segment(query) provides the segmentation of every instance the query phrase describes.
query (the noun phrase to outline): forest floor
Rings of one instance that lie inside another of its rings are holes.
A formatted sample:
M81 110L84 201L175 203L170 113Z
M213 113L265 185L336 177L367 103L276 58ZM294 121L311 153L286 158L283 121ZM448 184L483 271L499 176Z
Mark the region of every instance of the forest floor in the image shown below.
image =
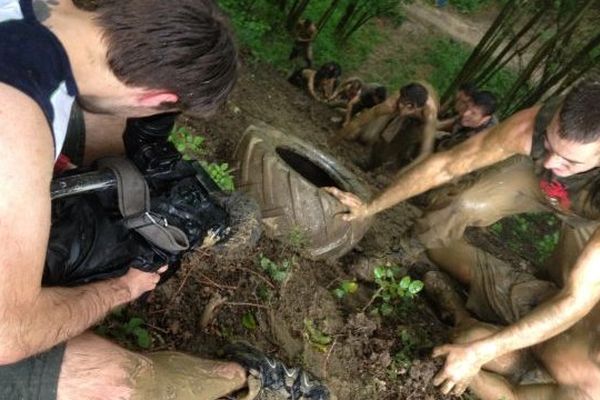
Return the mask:
M131 348L140 350L132 332L122 328L135 317L141 318L152 339L149 351L176 349L201 356L218 358L223 345L233 340L243 339L292 365L302 365L318 377L325 380L339 400L442 399L430 381L442 363L430 357L432 347L448 342L450 328L439 320L424 294L401 303L392 315L384 317L372 313L379 303L371 300L378 287L374 281L374 268L383 265L399 266L404 273L418 279L427 263L411 239L409 231L421 212L410 204L402 203L379 216L358 246L339 260L328 262L310 261L299 254L299 244L292 241L273 241L263 236L256 249L235 259L225 259L214 256L208 251L195 254L188 258L177 275L156 290L146 302L138 302L111 316L103 325L117 340ZM367 158L368 150L359 144L346 143L334 148L327 145L327 139L337 127L330 120L337 115L334 110L313 101L305 94L289 85L281 73L266 65L250 62L244 65L238 84L227 106L211 120L205 122L184 117L180 122L206 138L208 161L225 161L230 159L237 143L248 126L263 121L288 134L300 137L325 152L331 154L352 171L376 193L390 183L394 171L382 170L366 173L357 166ZM279 265L290 264L283 282L275 281L260 265L265 257ZM358 291L339 300L332 292L344 280L358 282ZM404 44L419 46L409 38L429 29L415 23L406 23L401 28L405 33ZM389 47L380 49L364 67L366 71L387 53L398 51ZM484 234L479 236L486 245L499 247ZM324 346L316 336L329 338ZM216 302L222 305L213 310L210 306ZM466 393L462 399L475 399Z

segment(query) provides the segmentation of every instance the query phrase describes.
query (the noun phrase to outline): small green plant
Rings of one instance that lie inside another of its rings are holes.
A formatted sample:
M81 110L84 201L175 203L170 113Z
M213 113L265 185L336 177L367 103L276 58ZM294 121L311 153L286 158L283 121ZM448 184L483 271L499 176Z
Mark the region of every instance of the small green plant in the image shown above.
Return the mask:
M259 263L262 270L268 274L274 281L282 283L287 278L289 271L291 267L291 263L289 260L285 260L279 264L274 262L262 254L260 254L259 259Z
M326 334L317 328L312 320L304 319L305 335L312 345L322 352L326 351L328 346L332 343L333 339L331 336Z
M195 135L185 126L178 126L176 125L170 134L168 139L182 155L185 160L199 159L205 155L205 150L203 146L205 139L203 136Z
M139 317L132 317L121 322L120 320L125 317L121 310L117 310L111 316L115 318L116 322L101 325L96 328L96 332L101 335L111 337L129 347L137 347L145 349L151 348L152 340L150 332L144 327L145 321Z
M383 316L388 316L394 313L397 308L406 308L410 301L423 289L424 285L420 280L414 280L409 276L404 276L400 279L400 268L396 266L391 266L388 265L376 267L374 272L376 284L380 287L375 294L373 299L381 299L376 311Z
M355 280L351 281L345 280L341 282L341 283L338 287L333 290L333 295L339 299L342 299L348 295L356 293L358 289L358 285Z
M292 227L289 233L288 242L291 248L296 251L300 251L307 246L309 241L306 234L305 230L299 226L296 225Z
M207 164L209 163L202 162L201 164L207 172L222 190L226 191L231 192L235 190L233 175L228 163L220 163L222 164L214 163Z
M257 323L253 313L252 312L248 312L242 316L242 320L241 321L243 326L248 330L252 331L256 329L257 327Z

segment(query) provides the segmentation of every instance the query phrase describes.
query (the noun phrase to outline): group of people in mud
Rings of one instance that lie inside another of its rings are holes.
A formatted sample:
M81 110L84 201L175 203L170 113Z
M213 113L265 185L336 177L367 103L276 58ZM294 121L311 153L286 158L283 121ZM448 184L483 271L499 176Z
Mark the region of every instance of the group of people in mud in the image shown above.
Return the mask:
M334 118L331 122L340 122L341 127L330 140L330 144L336 144L343 140L358 141L371 147L370 158L361 166L370 170L385 164L392 164L396 169L424 159L434 151L447 150L476 134L498 123L495 113L497 100L495 95L489 91L478 89L473 83L467 82L459 86L452 107L440 108L439 97L434 88L426 82L412 82L389 94L387 86L374 82L366 82L359 77L353 76L342 79L343 72L341 65L334 61L326 62L317 69L313 68L313 55L312 44L317 34L317 27L310 19L302 19L297 23L296 38L289 60L302 56L306 63L304 67L296 69L287 79L291 84L304 90L315 100L340 110L343 118Z
M0 0L0 179L3 184L0 215L3 250L0 256L0 399L180 399L211 400L230 397L246 387L248 400L257 396L261 388L271 389L285 398L323 400L330 398L328 390L299 368L290 368L250 347L241 345L227 352L230 361L205 360L169 351L142 355L124 349L88 331L113 309L154 289L168 266L152 271L130 268L124 275L74 287L42 286L51 220L50 182L60 154L70 156L69 165L89 162L102 155L123 153L122 135L127 119L184 111L206 116L217 109L229 96L238 74L238 57L226 18L212 0L103 0L90 10L70 0ZM600 250L600 81L589 77L576 84L567 95L521 111L496 125L493 96L466 84L459 89L454 106L457 117L444 119L435 93L426 83L412 83L353 112L356 101L334 139L378 141L393 149L398 138L417 136L419 152L408 156L410 165L402 169L390 186L373 199L362 199L334 188L326 189L347 208L346 220L368 218L431 189L449 184L459 187L431 205L415 226L414 235L422 242L431 261L440 268L424 274L427 292L451 315L456 329L452 343L435 348L434 356L446 359L434 382L445 393L460 394L469 388L482 399L600 399ZM555 253L539 276L528 274L463 239L467 226L487 226L510 214L549 211L561 218L561 236ZM349 103L344 87L352 88L351 94L370 92L368 87L351 80L336 87L341 70L332 63L315 70L303 69L295 78L305 80L310 92L332 102L336 97ZM294 51L313 63L309 45L317 31L304 21L307 33L298 39ZM465 303L446 274L470 289ZM463 186L460 178L477 170L480 174ZM399 143L394 156L406 150ZM544 372L545 380L533 379Z
M452 110L441 109L436 92L425 82L413 82L355 114L348 110L342 127L331 137L330 144L344 140L358 140L370 144L373 150L366 167L372 168L391 162L402 168L390 186L373 199L363 199L334 187L325 189L348 208L345 220L368 219L399 203L438 188L436 195L429 198L422 217L416 221L412 233L423 246L427 258L435 267L424 275L425 288L439 308L450 315L455 328L452 343L434 348L433 356L445 358L445 364L432 382L445 394L461 395L468 387L483 400L512 399L600 399L600 229L600 79L588 76L579 82L564 96L546 99L543 103L518 112L500 123L495 116L496 100L493 94L466 83L458 88ZM533 212L551 212L561 220L560 239L554 252L543 269L534 275L489 252L472 245L463 237L467 227L486 227L506 216ZM306 72L305 86L312 97L328 100L349 89L352 94L361 85L350 79L335 87L341 72L336 63L327 63L317 80ZM464 300L459 285L469 290Z

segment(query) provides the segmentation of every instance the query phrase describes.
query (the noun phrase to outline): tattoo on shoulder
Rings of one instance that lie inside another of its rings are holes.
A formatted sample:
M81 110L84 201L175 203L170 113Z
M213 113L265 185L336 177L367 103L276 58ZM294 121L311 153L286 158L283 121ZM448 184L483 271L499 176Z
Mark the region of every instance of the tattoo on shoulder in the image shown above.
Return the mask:
M46 20L50 17L53 7L59 5L59 0L33 0L33 7L35 15L38 21L42 22Z

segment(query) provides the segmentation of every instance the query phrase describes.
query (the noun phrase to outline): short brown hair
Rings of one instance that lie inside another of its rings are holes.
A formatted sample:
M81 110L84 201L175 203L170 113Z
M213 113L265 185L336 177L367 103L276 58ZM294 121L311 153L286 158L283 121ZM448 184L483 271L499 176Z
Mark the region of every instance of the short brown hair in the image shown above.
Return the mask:
M232 32L225 16L212 0L104 0L99 3L97 20L103 29L108 46L108 63L114 74L125 84L140 87L169 90L178 95L179 102L168 106L204 115L211 114L227 99L237 79L238 59Z

